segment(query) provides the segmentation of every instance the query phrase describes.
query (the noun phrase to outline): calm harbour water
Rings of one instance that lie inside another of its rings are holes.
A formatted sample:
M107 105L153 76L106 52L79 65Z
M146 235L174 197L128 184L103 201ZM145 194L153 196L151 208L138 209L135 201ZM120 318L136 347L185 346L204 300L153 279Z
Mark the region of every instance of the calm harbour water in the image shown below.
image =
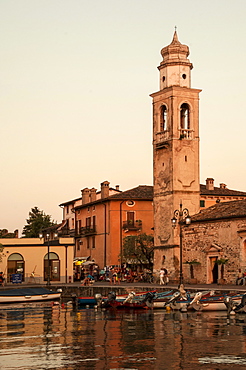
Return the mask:
M63 369L71 370L80 369L114 370L127 369L159 370L164 369L207 369L211 370L224 369L246 369L246 315L241 315L228 319L225 312L200 313L196 312L184 313L159 310L124 311L84 309L73 310L72 305L60 306L49 303L41 304L36 304L4 306L0 307L0 370L20 369L24 370Z

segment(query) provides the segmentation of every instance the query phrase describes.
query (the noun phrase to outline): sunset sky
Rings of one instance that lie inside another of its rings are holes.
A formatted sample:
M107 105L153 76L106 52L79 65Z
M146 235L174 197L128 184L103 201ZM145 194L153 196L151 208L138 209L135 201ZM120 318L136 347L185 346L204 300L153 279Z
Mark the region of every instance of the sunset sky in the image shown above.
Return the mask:
M102 181L108 180L111 186L120 185L121 190L152 183L152 102L149 95L159 90L159 73L157 68L161 60L160 50L171 42L176 25L180 42L190 47L189 59L193 64L191 87L203 89L200 95L200 182L204 184L207 177L214 177L216 186L223 182L231 189L246 191L245 150L246 124L245 104L246 68L246 0L174 0L5 0L0 2L0 46L1 50L0 67L0 126L1 144L0 229L19 230L20 236L31 208L37 206L56 221L61 222L62 214L60 203L79 197L83 188L92 187L99 189Z

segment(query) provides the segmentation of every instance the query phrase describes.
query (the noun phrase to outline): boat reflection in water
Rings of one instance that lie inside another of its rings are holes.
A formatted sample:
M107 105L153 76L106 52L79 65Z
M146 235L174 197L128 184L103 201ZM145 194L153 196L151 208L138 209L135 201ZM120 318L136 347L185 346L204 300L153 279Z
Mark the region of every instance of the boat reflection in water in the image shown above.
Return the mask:
M78 369L106 369L141 369L145 370L154 369L211 369L238 368L239 364L245 366L245 354L246 315L238 315L228 318L226 312L166 312L162 310L133 310L128 311L81 309L75 310L69 305L53 305L49 303L31 303L15 306L5 306L0 309L0 370L20 369L24 370L59 369L73 370Z

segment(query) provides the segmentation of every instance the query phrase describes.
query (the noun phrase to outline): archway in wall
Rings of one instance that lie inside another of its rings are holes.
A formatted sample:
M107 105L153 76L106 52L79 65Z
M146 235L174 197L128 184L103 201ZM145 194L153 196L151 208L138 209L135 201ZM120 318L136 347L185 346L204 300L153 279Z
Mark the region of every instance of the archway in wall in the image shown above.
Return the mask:
M48 271L50 271L50 281L60 281L60 263L59 256L55 253L51 252L50 254L49 252L49 261L48 258L48 253L45 255L44 260L44 280L47 281L48 279Z
M211 272L210 276L211 283L217 283L219 277L218 270L218 264L216 263L218 259L217 255L216 257L209 257L210 261L210 266Z
M213 244L208 248L206 249L207 259L207 284L217 284L219 277L219 265L218 267L217 261L220 257L222 250L222 249L219 245L215 244Z
M11 278L12 274L21 274L22 276L22 281L25 281L25 263L24 259L22 255L18 253L13 253L8 257L7 264L7 281L10 282L11 282Z

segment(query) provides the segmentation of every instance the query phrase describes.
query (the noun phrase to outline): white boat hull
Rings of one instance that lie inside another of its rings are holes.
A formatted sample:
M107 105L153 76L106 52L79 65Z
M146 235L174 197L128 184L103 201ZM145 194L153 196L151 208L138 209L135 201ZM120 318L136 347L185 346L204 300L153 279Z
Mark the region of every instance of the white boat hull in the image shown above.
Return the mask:
M16 303L31 302L40 301L55 300L60 298L61 296L61 291L58 291L54 292L48 289L41 287L37 287L35 288L27 288L13 289L0 291L0 304L3 303Z
M59 299L61 294L59 293L55 293L53 294L44 295L26 296L1 296L0 294L0 303L17 303L30 302L39 301L54 300Z
M170 308L173 310L181 310L187 308L187 310L192 311L190 310L201 311L227 311L227 308L223 300L219 300L221 301L213 301L205 303L201 302L192 304L193 305L187 306L188 301L187 303L186 301L180 302L181 301L175 302L170 304ZM240 304L241 302L241 298L232 299L235 304Z

